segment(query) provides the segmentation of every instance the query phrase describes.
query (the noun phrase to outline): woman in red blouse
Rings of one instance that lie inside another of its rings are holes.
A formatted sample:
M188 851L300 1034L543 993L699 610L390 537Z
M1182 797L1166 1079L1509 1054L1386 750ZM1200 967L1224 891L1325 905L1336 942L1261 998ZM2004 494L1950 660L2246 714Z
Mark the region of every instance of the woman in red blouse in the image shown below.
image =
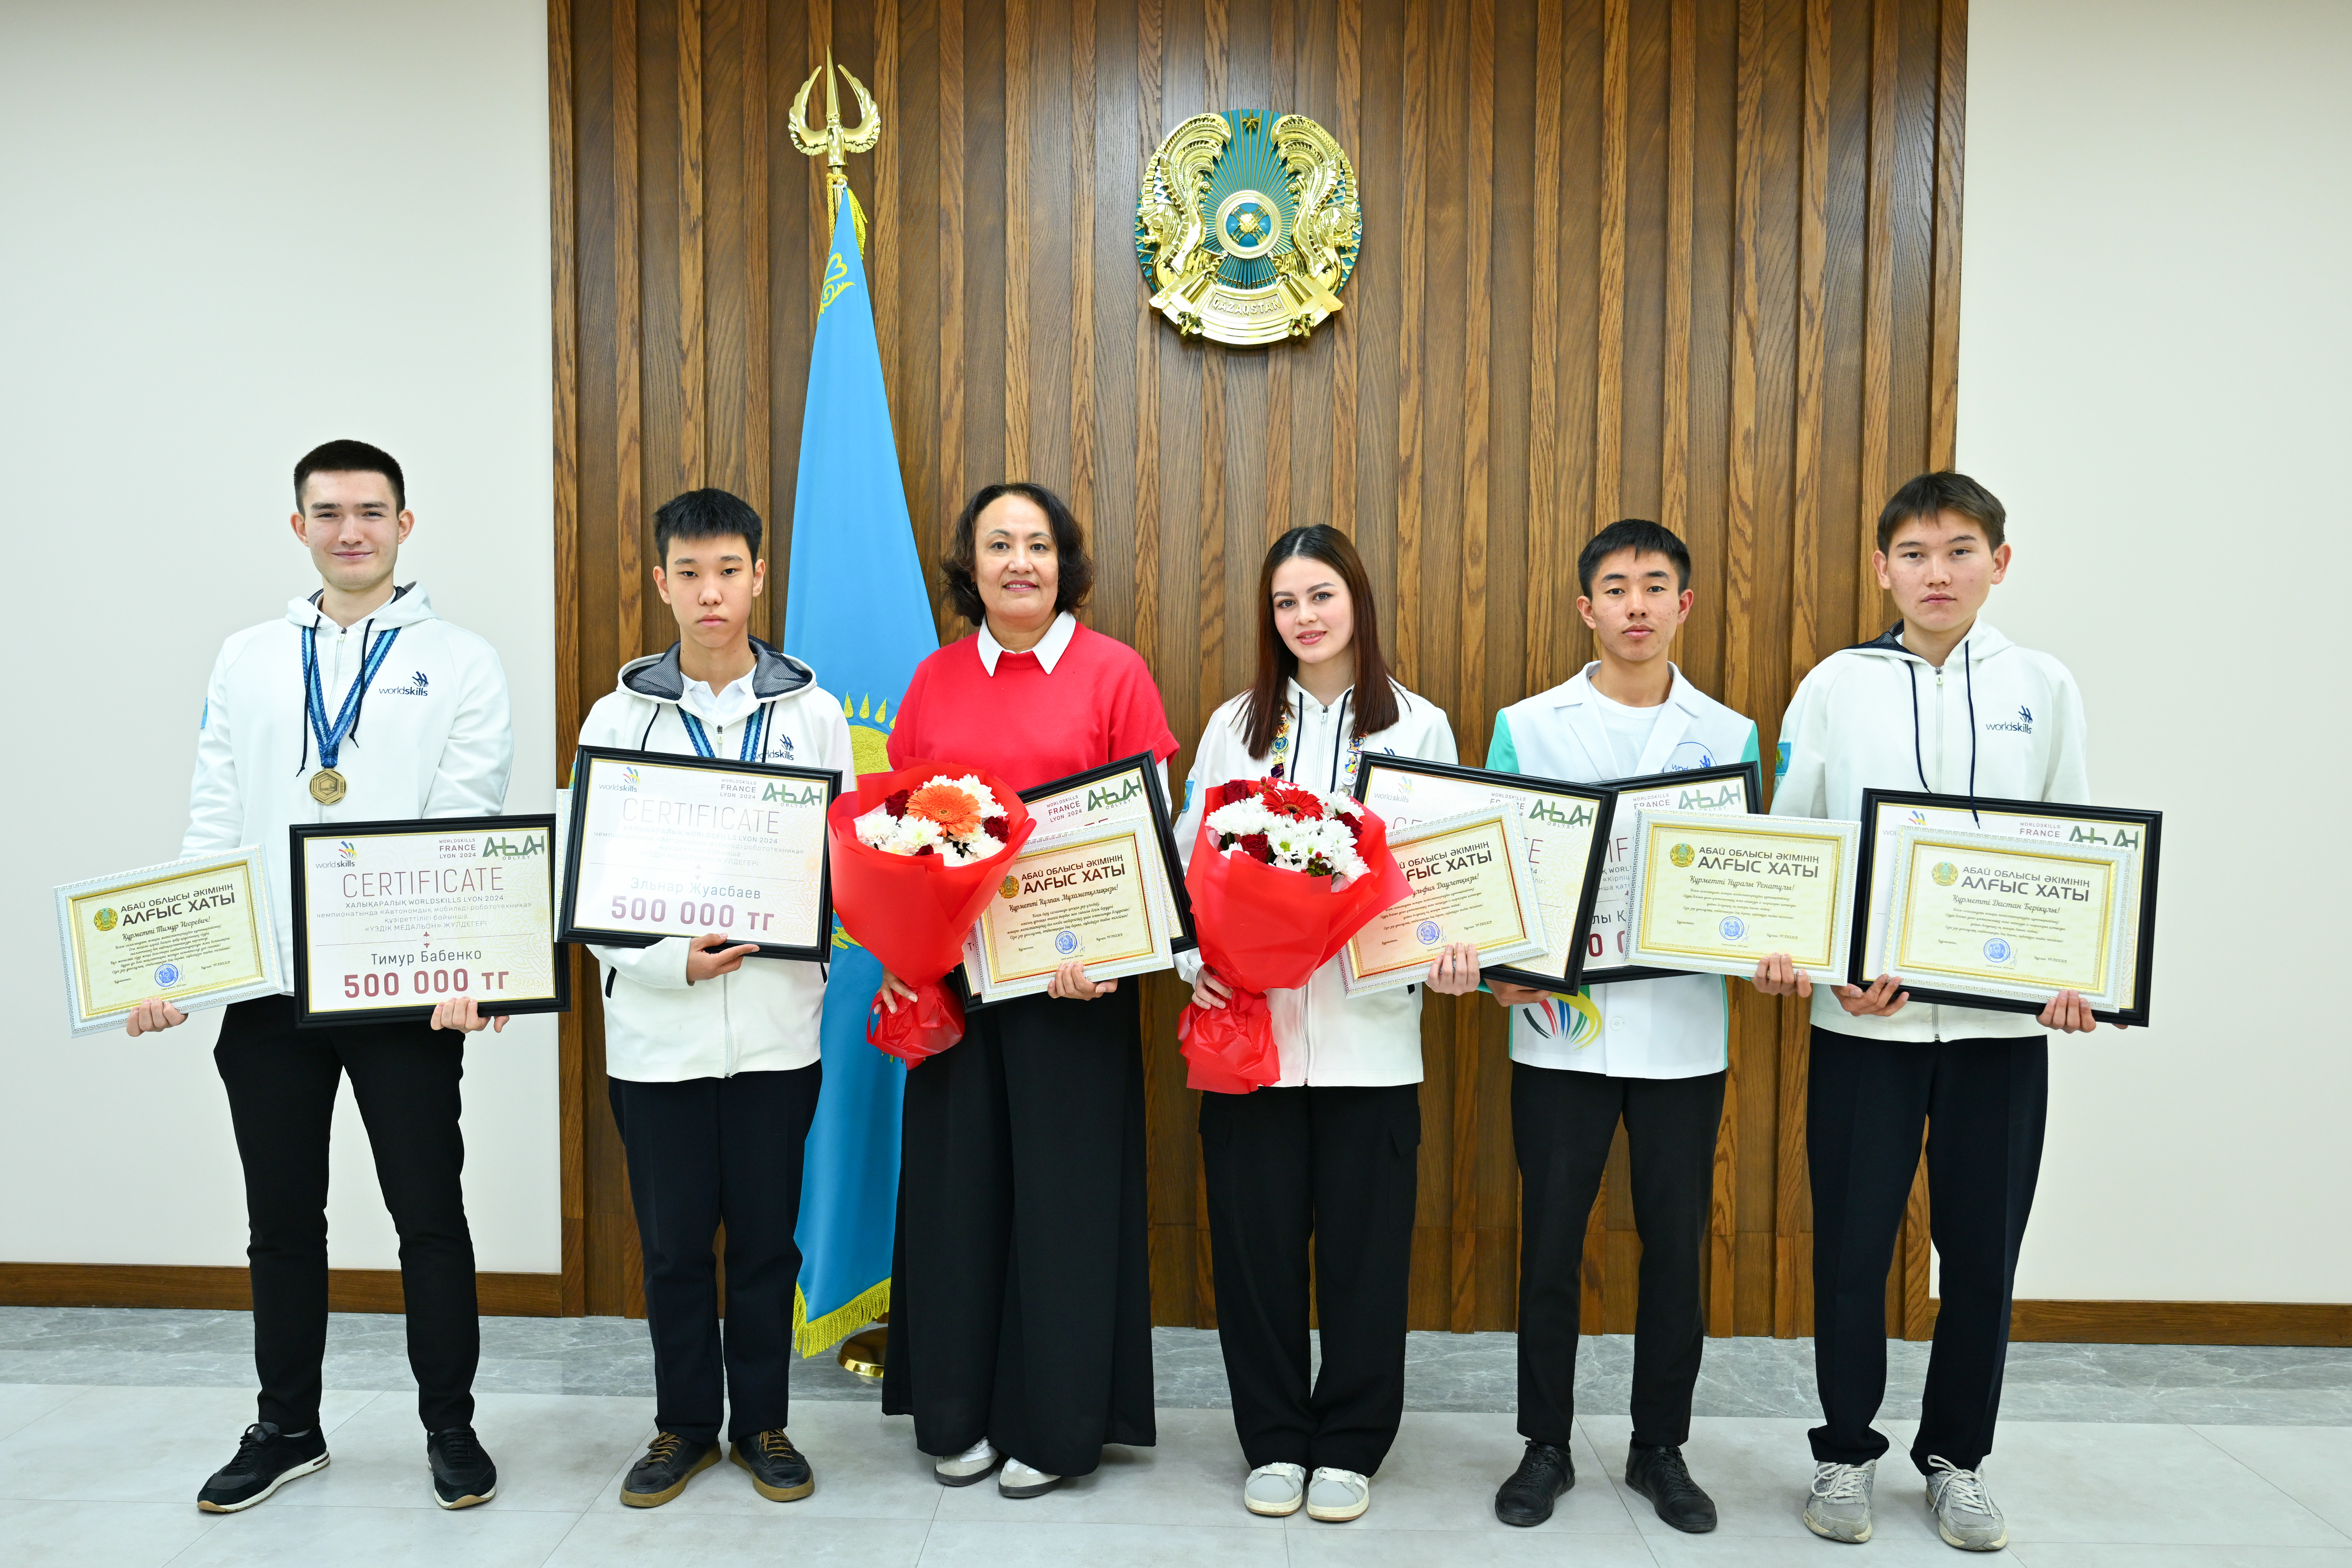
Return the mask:
M948 1486L982 1481L1003 1461L1002 1493L1028 1498L1097 1468L1104 1444L1147 1446L1156 1441L1150 1352L1140 1024L1136 988L1089 980L1077 961L1057 971L1047 992L971 1014L962 1041L910 1071L905 1090L898 1217L884 1411L915 1415L917 1440ZM1093 574L1076 521L1061 500L1035 484L983 487L958 518L941 565L957 607L978 630L928 657L911 679L888 744L894 768L922 760L987 770L1021 790L1147 751L1162 763L1178 749L1151 675L1134 649L1076 624ZM913 994L896 976L885 976L886 1006Z

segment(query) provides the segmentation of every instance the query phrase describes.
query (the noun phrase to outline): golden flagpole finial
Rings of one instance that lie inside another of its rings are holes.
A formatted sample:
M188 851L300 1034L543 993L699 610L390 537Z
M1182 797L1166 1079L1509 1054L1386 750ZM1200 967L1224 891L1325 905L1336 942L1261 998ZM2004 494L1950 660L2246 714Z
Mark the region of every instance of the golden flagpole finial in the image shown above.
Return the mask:
M847 68L835 66L827 48L825 62L803 83L793 101L789 121L794 145L803 155L826 157L828 232L836 221L842 195L846 188L845 155L871 152L879 140L880 123L879 110L870 92ZM845 127L841 119L836 75L847 81L857 104L860 118L855 126ZM814 88L820 75L825 81L825 112L822 131L808 123L808 112Z

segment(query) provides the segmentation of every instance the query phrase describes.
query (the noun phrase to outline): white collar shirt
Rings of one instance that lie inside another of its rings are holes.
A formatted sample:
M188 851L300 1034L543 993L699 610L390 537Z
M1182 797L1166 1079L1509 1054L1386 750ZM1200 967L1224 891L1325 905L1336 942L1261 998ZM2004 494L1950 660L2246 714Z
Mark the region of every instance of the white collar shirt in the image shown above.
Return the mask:
M1074 637L1076 624L1074 615L1066 610L1059 613L1041 640L1031 649L1046 673L1051 674ZM1000 657L1008 651L998 642L983 618L977 638L978 652L986 672L992 678Z
M705 722L718 728L730 728L749 715L759 705L752 686L752 673L748 673L716 691L705 681L689 678L685 679L680 702Z

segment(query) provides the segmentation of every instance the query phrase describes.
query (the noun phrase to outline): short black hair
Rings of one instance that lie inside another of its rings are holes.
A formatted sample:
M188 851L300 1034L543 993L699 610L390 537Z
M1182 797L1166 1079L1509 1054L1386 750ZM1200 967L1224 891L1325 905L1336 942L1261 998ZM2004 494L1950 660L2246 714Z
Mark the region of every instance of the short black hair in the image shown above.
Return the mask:
M308 479L317 472L373 472L385 477L393 492L396 510L405 510L404 479L400 464L382 448L357 439L334 439L320 445L302 457L295 467L293 479L298 511L304 510L303 489Z
M1692 570L1690 554L1683 541L1671 531L1655 522L1638 519L1622 519L1605 527L1585 545L1577 561L1581 594L1590 598L1595 574L1605 558L1622 550L1665 555L1678 572L1677 593L1688 587Z
M740 535L746 540L751 560L758 560L763 533L762 519L750 504L724 489L706 488L682 493L663 505L656 513L656 564L667 567L670 545L675 540L701 540Z
M2005 507L1986 489L1969 476L1948 469L1921 474L1904 484L1888 501L1877 521L1877 550L1884 554L1900 526L1921 518L1931 518L1946 510L1957 513L1984 529L1988 549L1998 549L2005 543Z
M1058 560L1055 612L1074 611L1084 605L1093 583L1094 566L1087 552L1080 525L1067 504L1049 489L1029 481L1009 481L982 486L965 505L950 531L940 563L952 603L966 621L977 626L985 621L985 611L974 574L977 518L992 502L1008 494L1024 497L1041 508L1049 521Z

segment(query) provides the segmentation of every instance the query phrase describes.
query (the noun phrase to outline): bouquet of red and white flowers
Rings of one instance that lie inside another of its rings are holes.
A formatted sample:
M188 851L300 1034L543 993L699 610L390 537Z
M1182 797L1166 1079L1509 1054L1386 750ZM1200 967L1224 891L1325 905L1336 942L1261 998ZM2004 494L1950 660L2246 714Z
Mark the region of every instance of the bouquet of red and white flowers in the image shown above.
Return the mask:
M1212 789L1186 879L1205 963L1235 989L1232 1001L1222 1009L1186 1005L1178 1024L1191 1088L1244 1093L1280 1079L1279 1055L1265 992L1303 986L1364 924L1407 896L1407 884L1387 845L1385 826L1378 816L1345 795L1324 795L1274 779L1234 780Z
M863 777L828 809L828 854L834 906L845 931L918 994L893 1012L876 1003L868 1018L868 1041L910 1066L960 1040L963 1026L962 1008L940 982L961 959L963 940L997 889L1001 871L1034 831L1026 805L1001 779L966 768L919 762L889 773Z

